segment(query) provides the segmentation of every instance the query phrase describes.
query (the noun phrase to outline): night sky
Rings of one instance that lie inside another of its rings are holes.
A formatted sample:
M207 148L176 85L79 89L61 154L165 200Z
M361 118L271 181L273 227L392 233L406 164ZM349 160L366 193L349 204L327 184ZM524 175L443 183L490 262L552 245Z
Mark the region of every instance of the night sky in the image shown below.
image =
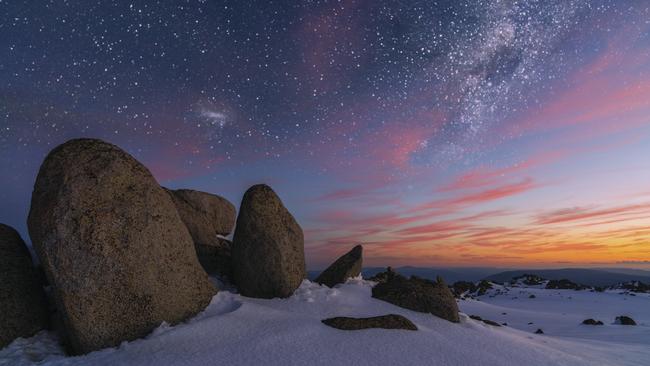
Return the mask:
M266 182L276 190L305 230L308 267L320 268L357 243L365 244L365 265L472 266L623 266L650 267L650 4L646 1L474 1L366 0L316 1L0 1L0 222L17 227L28 241L26 221L35 174L48 151L72 137L98 137L122 147L149 167L161 184L173 188L191 188L223 195L238 205L244 191L252 184Z

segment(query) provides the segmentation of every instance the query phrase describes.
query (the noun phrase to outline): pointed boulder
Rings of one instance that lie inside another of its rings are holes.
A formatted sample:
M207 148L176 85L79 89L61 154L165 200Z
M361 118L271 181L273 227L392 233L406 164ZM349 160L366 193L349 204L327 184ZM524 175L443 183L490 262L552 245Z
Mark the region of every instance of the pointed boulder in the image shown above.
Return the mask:
M347 253L340 257L316 278L315 282L331 287L344 282L349 278L359 276L362 269L362 258L363 248L361 245L357 245Z
M4 347L19 337L27 338L32 336L39 331L46 328L48 324L48 307L45 294L37 272L33 265L30 253L18 232L14 229L4 224L0 224L0 348Z
M99 140L79 139L69 141L50 152L40 169L34 188L28 222L30 235L52 289L52 293L73 353L81 354L108 347L145 336L163 322L178 323L202 311L209 303L216 290L199 264L190 235L168 193L160 187L149 171L130 155L113 145Z
M261 184L249 188L244 195L237 220L232 249L232 260L234 281L243 296L263 298L286 297L290 296L306 276L304 250L304 239L302 230L294 218L284 206L279 198L269 186Z

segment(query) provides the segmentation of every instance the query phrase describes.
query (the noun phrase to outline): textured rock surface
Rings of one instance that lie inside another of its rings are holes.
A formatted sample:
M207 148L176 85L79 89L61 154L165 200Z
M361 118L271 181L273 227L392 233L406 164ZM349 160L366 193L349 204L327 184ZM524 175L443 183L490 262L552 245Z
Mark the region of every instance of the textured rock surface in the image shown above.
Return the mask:
M198 259L205 271L210 274L217 274L226 277L230 279L232 277L231 254L231 250L232 244L229 240L221 238L216 238L211 244L205 244L195 243L195 247Z
M16 230L4 224L0 224L0 349L19 337L30 337L48 326L48 307L45 294L37 272L33 266L30 254L24 242Z
M372 297L383 300L401 307L420 312L427 312L444 319L454 322L459 322L458 306L453 295L449 289L440 278L435 282L418 278L414 276L408 279L394 272L385 272L384 281L377 284L372 290Z
M205 271L211 274L217 274L230 277L231 273L231 242L217 235L229 235L235 223L236 215L235 207L223 197L203 192L182 189L184 190L168 190L183 222L186 226L193 240L198 258Z
M365 318L336 317L322 320L323 323L331 327L343 330L357 330L373 328L394 329L417 330L418 328L408 319L403 316L394 314Z
M298 224L271 188L266 185L255 185L247 190L243 198L239 212L232 248L232 260L234 280L240 292L245 296L262 298L285 297L290 296L306 276L304 252L304 239L302 230Z
M28 224L31 237L53 291L53 296L60 313L73 353L85 353L144 336L163 322L177 323L203 310L216 291L199 265L191 238L170 197L158 184L148 170L132 157L115 146L98 140L82 139L70 141L56 148L48 155L40 169L34 188Z
M167 190L171 195L180 215L181 219L187 227L195 243L208 244L213 242L217 235L226 235L230 234L235 223L236 215L235 206L224 198L217 195L193 190L182 189L180 190Z
M362 269L362 259L363 249L361 245L357 245L347 253L340 257L316 278L315 282L331 287L335 286L337 284L344 283L349 277L357 277L360 273Z

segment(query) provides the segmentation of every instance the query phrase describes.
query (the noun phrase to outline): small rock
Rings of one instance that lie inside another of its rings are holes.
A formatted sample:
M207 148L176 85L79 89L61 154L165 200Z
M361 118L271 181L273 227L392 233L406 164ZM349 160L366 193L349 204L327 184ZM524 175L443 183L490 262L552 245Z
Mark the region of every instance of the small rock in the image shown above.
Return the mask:
M535 332L535 334L544 334L543 330L538 328Z
M16 230L4 224L0 224L0 349L19 337L28 338L48 326L48 306L43 288L37 271L33 266L31 256L24 242Z
M625 325L631 325L633 326L638 324L631 318L632 317L622 315L617 317L616 318L616 324Z
M365 318L337 317L322 320L323 323L331 327L343 330L357 330L373 328L392 329L402 329L414 331L418 329L411 321L403 316L395 314L390 314L381 316Z
M493 326L498 327L502 326L496 322L492 321L493 320L484 319L479 316L475 315L470 315L469 317L472 319L483 322L484 323Z
M361 245L357 245L350 251L339 258L325 270L316 278L315 282L325 285L329 287L333 287L337 284L344 283L349 278L356 277L360 274L362 267L362 257L363 249Z
M528 297L531 299L535 298L537 297L533 294L532 294Z
M582 324L587 325L603 325L603 322L598 320L598 321L594 319L589 318L591 319L585 319L582 323Z
M486 324L497 327L498 327L502 326L498 323L488 319L483 319L482 321Z

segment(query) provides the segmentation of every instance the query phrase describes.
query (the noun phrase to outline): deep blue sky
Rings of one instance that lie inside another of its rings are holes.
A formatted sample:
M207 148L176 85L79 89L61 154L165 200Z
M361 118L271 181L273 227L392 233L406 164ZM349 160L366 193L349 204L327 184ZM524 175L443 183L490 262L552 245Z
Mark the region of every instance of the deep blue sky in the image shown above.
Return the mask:
M358 242L365 243L368 264L469 265L646 265L650 257L650 189L649 148L650 116L649 9L646 1L172 1L150 2L97 1L0 1L0 221L17 227L27 240L26 221L32 185L43 157L55 146L73 137L98 137L117 144L145 163L164 186L199 189L224 195L237 205L247 186L262 181L273 185L306 231L308 263L317 268Z

